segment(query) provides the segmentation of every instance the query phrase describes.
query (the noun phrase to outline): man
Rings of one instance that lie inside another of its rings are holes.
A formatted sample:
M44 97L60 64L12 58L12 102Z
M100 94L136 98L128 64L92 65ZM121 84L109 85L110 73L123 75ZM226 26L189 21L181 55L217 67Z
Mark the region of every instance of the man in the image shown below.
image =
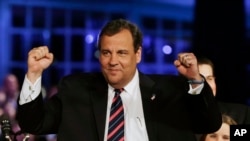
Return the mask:
M46 46L37 47L30 51L28 57L28 70L25 78L20 96L17 118L24 132L39 134L57 133L58 141L67 141L71 140L78 141L105 141L114 136L114 132L121 131L113 141L123 140L130 141L163 141L170 140L172 141L195 140L193 132L200 133L204 133L216 131L221 126L221 116L210 87L199 73L196 57L193 53L180 53L177 60L174 63L182 76L150 75L145 75L137 69L137 64L141 61L142 49L142 35L138 27L134 24L128 21L121 19L108 22L99 33L98 48L100 52L99 60L102 73L84 73L80 75L70 75L63 78L58 85L58 93L45 103L42 99L41 90L41 80L42 72L52 63L53 55ZM113 128L108 123L118 116L119 126L113 127L118 130L110 132ZM124 103L120 106L113 117L113 102ZM118 89L122 89L121 95L117 94Z
M14 74L7 74L5 78L4 77L3 90L6 94L6 104L7 102L13 104L14 107L16 107L16 101L18 96L20 92L18 79L16 75Z
M250 124L250 107L249 107L246 105L236 103L232 103L219 101L218 100L218 104L220 109L223 114L226 114L232 117L237 123L238 124ZM209 84L212 89L214 96L216 96L216 83L214 73L214 66L213 62L209 59L205 57L199 57L198 60L199 72L205 77L208 84Z

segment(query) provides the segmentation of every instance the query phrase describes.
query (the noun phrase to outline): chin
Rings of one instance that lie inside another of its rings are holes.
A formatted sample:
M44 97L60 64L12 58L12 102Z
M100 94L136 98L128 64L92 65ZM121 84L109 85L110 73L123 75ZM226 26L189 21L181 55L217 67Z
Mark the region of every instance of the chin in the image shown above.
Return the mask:
M108 82L111 84L118 84L119 83L121 79L117 77L109 76L108 77Z
M115 78L108 77L108 81L113 84L120 82L119 81L119 79Z

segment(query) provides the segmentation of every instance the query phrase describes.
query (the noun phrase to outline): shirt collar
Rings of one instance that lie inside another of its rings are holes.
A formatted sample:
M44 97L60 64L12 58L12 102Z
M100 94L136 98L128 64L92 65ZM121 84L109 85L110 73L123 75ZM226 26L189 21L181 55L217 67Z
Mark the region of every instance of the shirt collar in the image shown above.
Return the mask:
M135 89L138 87L139 87L139 74L137 68L135 74L132 79L124 88L124 89L129 95L133 94ZM114 88L110 85L108 84L109 90L110 88L113 92L115 88Z
M135 74L132 79L124 88L125 91L130 95L134 93L137 87L139 87L139 76L137 68Z

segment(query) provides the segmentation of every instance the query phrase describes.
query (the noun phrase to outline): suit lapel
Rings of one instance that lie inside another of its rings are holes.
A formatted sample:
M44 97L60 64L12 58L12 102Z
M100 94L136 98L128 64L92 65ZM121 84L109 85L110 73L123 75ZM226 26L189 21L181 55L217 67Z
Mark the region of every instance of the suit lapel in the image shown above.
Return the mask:
M155 124L153 124L157 119L154 118L157 117L153 115L155 115L154 110L156 106L156 101L157 99L155 91L155 82L147 76L143 75L140 72L139 76L140 86L142 101L143 106L144 114L146 125L146 127L148 135L150 141L152 141L156 140L156 135L157 129Z
M92 97L93 109L96 123L97 131L98 129L99 140L102 141L103 141L104 134L105 130L106 116L107 106L108 86L105 80L102 76L97 76L102 78L94 78L94 80L98 80L99 81L95 81L96 84L92 84L94 85L93 93L91 99Z

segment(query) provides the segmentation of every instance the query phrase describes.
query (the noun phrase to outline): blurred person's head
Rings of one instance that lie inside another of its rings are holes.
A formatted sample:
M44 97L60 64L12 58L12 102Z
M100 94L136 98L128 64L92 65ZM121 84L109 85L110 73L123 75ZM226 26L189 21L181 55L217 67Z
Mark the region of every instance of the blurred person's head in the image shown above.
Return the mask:
M49 89L47 94L47 98L50 98L57 93L58 89L57 86L51 86L53 87L49 87L51 88Z
M4 78L3 89L7 95L8 98L16 98L18 94L19 90L19 83L17 78L16 75L12 74L9 74Z
M6 114L10 119L14 121L16 117L16 109L15 104L14 106L12 102L7 102L4 107L4 114Z
M200 141L230 141L230 125L235 125L237 124L235 120L229 116L225 114L222 114L222 124L219 130L215 131L217 132L202 135Z
M6 94L3 90L0 90L0 107L3 107L6 102L7 99Z
M200 57L199 59L198 57L198 65L200 74L204 76L207 82L211 88L213 92L214 96L216 96L216 88L217 90L216 85L214 71L214 65L211 60L208 60L210 59L204 57Z

